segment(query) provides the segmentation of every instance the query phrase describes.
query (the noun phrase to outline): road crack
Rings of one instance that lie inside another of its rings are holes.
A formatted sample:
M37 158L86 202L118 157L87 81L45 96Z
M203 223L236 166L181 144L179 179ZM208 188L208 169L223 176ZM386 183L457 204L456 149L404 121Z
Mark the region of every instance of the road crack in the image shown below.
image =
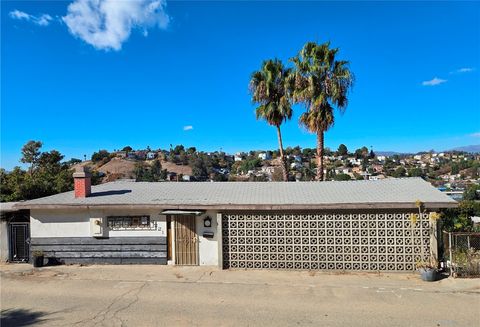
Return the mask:
M124 321L120 318L118 316L119 313L129 308L136 303L139 299L139 295L145 286L146 286L147 282L143 282L140 286L136 287L125 292L119 295L113 299L107 307L98 312L91 318L85 319L74 323L71 325L77 325L86 326L90 324L90 323L94 326L102 325L103 326L110 321L113 323L107 325L114 325L114 321L120 322L120 326L126 326ZM130 297L131 296L134 298L129 301L123 305L121 305L123 301ZM117 308L115 307L120 306Z

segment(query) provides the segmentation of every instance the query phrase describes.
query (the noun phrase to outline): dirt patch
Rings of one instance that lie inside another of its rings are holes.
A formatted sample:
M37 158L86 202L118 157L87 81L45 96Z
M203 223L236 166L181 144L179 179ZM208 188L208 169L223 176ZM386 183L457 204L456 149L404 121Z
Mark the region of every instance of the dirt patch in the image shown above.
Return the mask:
M161 161L162 169L167 169L168 172L173 172L177 174L188 175L192 176L192 169L190 166L186 165L178 165L174 163L163 161Z
M107 177L115 177L115 179L124 178L134 178L135 161L132 161L119 158L114 158L110 160L110 161L98 168L98 171L103 172Z

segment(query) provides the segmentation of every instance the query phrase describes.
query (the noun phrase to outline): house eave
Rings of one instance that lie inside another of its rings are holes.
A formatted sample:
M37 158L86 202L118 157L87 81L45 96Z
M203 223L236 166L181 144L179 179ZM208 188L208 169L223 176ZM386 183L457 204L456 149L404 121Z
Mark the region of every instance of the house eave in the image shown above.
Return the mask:
M370 209L417 209L415 203L409 203L386 202L382 203L340 203L318 204L224 204L146 204L74 204L19 204L14 207L18 209L155 209L164 210L168 209L175 210L221 210L225 211L246 210L259 210L272 211L277 210L288 211L311 210L332 210L336 209L347 210ZM431 211L440 209L453 208L459 207L457 202L424 202L424 208Z

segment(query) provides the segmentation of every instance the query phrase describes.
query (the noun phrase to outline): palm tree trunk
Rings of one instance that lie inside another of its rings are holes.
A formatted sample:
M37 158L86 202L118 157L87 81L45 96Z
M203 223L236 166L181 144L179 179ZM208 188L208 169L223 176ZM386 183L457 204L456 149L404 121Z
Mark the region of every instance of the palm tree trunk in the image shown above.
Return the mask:
M277 129L277 133L279 145L279 149L281 161L283 177L283 180L287 182L288 180L288 173L286 161L284 155L283 149L283 145L280 127L278 124Z
M324 134L323 130L321 130L317 132L317 173L316 177L317 181L323 181L324 179L324 164L323 160L324 146Z

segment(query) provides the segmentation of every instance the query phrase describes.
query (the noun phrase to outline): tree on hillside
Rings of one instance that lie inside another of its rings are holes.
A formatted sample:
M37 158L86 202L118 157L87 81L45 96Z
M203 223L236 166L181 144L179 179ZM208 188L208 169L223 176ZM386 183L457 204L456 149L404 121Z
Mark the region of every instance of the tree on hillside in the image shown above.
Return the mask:
M293 98L296 103L303 103L307 111L300 116L300 122L309 131L317 134L317 180L322 181L324 178L324 165L323 161L324 149L324 134L334 123L334 116L335 106L342 114L345 110L348 103L347 93L352 86L354 78L353 73L348 69L348 61L336 60L336 56L339 50L338 48L330 48L330 43L317 44L313 42L307 42L297 56L291 59L295 66L295 72L293 80Z
M98 152L94 152L91 157L91 159L93 162L97 162L101 161L105 159L109 159L110 157L110 153L106 150L99 150Z
M131 146L126 146L121 150L126 152L127 152L127 153L132 151L133 150Z
M480 185L478 185L472 184L474 185L471 185L464 191L463 196L463 200L472 201L476 201L480 200Z
M399 166L401 167L396 168L394 172L393 171L392 176L398 178L407 176L406 175L406 170L403 166Z
M309 158L314 155L315 151L315 149L309 148L304 148L302 151L302 155L307 158Z
M150 166L144 162L140 161L135 164L135 178L137 182L158 182L167 179L167 170L162 168L161 163L159 159L155 159Z
M408 176L413 177L423 177L425 175L422 169L418 167L413 168L409 169L408 174Z
M347 174L341 173L339 174L337 174L332 178L336 181L347 181L351 180L351 176Z
M185 149L183 145L177 145L173 150L173 152L177 155L181 154L181 153L185 152Z
M363 146L363 147L356 150L355 150L354 154L356 159L360 159L367 158L369 155L369 151L367 147Z
M287 82L290 70L285 68L279 59L264 61L260 70L252 73L250 83L250 91L252 95L252 101L259 105L256 109L256 118L265 120L270 125L276 127L281 161L282 162L283 180L288 182L288 169L284 154L281 130L280 126L284 122L292 118L292 107L288 92Z
M65 163L69 165L71 166L82 162L82 160L77 158L71 158L70 160Z
M347 156L348 154L348 150L345 144L340 144L337 150L337 154L340 156Z
M161 163L159 159L155 159L152 163L151 168L151 173L153 181L159 182L157 181L165 180L167 177L167 171L166 169L162 169L162 167Z
M457 208L444 209L442 212L442 229L449 231L459 231L463 232L468 231L480 231L480 227L475 227L471 218L473 216L480 216L480 202L467 200L462 200Z
M22 158L19 160L23 163L27 163L30 164L29 170L30 174L35 167L37 165L40 154L40 149L42 146L42 142L32 140L28 142L22 147L21 153L22 151Z
M193 160L192 167L192 173L193 177L197 180L204 180L208 177L208 173L207 168L202 158L198 157Z
M41 142L29 141L22 149L23 156L21 161L32 164L27 173L19 167L15 167L11 172L6 172L3 168L0 172L0 201L15 201L32 199L67 191L73 189L73 173L68 164L62 161L64 157L61 153L55 150L48 152L41 152Z

